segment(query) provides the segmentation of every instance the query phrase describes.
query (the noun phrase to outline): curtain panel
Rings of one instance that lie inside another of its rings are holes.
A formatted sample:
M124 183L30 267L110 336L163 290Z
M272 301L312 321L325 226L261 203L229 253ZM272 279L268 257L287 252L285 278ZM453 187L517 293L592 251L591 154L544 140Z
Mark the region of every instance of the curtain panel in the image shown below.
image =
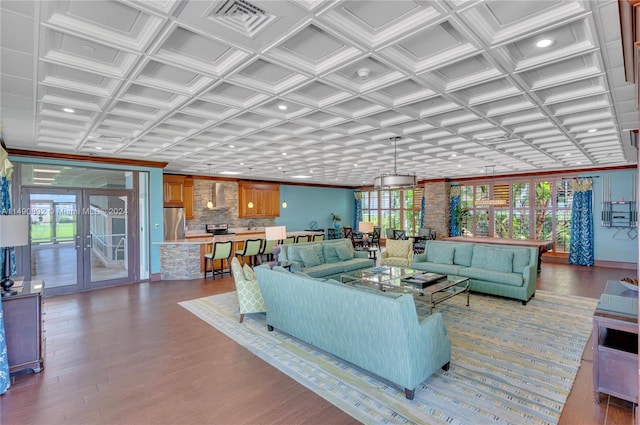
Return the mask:
M592 199L593 191L593 184L591 179L575 179L569 182L574 192L573 200L572 213L571 234L569 256L568 260L569 264L592 266L594 265L593 213Z
M359 222L363 221L362 200L362 193L360 192L354 192L354 220L352 228L357 230L355 231L357 231Z
M449 236L459 236L461 232L458 226L455 213L456 209L460 206L461 202L461 188L458 186L452 186L450 189L450 198L449 211L450 215L449 226Z
M4 149L0 148L0 207L2 207L2 214L9 214L11 205L10 198L10 186L9 182L11 178L13 170L13 166L9 160L7 153ZM9 366L3 314L2 301L0 297L0 394L4 394L10 386ZM12 275L15 274L15 258L12 258ZM0 260L4 262L4 250L0 250ZM10 256L14 256L13 249Z

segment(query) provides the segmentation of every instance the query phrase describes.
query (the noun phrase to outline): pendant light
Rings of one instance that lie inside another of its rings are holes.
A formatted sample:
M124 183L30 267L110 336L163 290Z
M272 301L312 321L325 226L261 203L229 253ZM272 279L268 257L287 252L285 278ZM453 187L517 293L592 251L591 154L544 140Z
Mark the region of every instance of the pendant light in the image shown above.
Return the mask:
M210 198L207 203L207 208L211 210L214 208L214 204L215 194L214 192L215 184L211 185L211 179L210 181ZM211 178L211 164L208 164L209 168L209 178Z
M285 209L286 209L288 205L286 201L285 187L286 186L282 185L283 191L283 197L282 208ZM284 181L285 173L283 170L283 183Z
M391 174L383 174L382 176L374 178L374 189L378 190L387 189L406 189L415 187L417 178L413 175L398 174L397 169L397 142L402 138L398 137L391 137L390 140L394 145L394 172Z
M495 164L490 166L485 166L485 177L487 189L487 197L483 199L479 199L475 201L475 204L481 206L504 206L508 204L507 199L499 197L495 198ZM489 197L492 187L494 192L494 198ZM489 169L491 169L491 179L489 179Z
M249 171L250 171L249 180L249 189L251 189L249 192L251 195L253 192L251 184L251 172L252 168L250 166ZM249 201L247 205L249 209L251 209L255 206L254 205L250 197Z

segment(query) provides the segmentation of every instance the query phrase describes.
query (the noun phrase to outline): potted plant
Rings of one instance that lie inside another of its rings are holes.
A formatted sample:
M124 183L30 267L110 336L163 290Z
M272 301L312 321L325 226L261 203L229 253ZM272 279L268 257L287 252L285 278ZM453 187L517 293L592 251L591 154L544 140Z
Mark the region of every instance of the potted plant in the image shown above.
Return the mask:
M331 219L333 223L334 228L338 229L339 228L341 227L341 217L334 213L331 213Z

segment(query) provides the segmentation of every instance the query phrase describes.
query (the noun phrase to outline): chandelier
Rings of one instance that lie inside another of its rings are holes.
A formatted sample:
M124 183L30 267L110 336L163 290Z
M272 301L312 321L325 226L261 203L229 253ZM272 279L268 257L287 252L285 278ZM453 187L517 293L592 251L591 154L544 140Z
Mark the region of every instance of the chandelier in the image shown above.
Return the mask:
M394 170L393 174L384 174L374 179L374 187L376 190L387 189L395 189L414 188L416 185L416 175L398 174L397 171L397 143L400 137L391 137L390 140L394 145Z

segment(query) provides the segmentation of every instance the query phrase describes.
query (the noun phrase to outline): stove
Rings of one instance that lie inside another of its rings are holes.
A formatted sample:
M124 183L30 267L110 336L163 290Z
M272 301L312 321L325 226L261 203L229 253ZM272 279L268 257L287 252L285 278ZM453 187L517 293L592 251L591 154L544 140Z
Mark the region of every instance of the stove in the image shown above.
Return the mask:
M230 233L228 230L228 224L205 224L205 229L207 233L211 233L214 235L232 235L236 233Z

